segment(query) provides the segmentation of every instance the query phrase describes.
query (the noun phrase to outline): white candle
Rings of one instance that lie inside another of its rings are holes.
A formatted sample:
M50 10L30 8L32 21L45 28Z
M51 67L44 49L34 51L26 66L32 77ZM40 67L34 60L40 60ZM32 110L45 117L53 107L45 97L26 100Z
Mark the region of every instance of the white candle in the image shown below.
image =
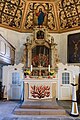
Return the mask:
M50 71L50 64L49 66L49 73Z
M75 85L75 75L73 75L73 82Z
M73 75L73 79L75 79L75 75Z
M31 73L32 71L32 64L31 66Z

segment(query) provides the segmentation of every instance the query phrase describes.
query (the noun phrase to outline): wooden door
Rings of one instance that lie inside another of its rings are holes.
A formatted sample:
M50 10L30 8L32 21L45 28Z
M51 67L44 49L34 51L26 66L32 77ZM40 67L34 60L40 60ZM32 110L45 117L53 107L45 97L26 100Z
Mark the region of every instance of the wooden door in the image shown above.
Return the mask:
M70 71L64 70L63 71L59 71L58 78L58 100L71 100L72 96L72 92L71 87L72 89L71 83L72 75Z

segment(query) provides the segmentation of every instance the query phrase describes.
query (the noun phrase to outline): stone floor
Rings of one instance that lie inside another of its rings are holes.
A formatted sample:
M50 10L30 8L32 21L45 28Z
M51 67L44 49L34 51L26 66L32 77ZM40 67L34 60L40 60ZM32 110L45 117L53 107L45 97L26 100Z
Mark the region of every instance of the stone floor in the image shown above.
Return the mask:
M69 114L71 110L71 101L57 101L57 103L65 109L68 114L66 115L68 116L60 116L46 115L47 116L43 115L38 116L40 115L15 115L13 114L14 110L22 103L19 101L0 101L0 120L80 120L80 114L79 117L71 117ZM80 113L80 106L78 103L79 115Z

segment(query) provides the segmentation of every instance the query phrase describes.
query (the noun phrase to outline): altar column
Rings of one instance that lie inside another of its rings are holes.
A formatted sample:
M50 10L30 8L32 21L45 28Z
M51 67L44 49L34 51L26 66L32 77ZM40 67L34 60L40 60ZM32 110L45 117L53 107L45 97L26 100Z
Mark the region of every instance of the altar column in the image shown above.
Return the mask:
M55 68L56 67L58 62L59 62L58 52L56 47L54 47L58 44L54 43L51 47L51 60L52 68Z
M28 83L25 84L24 82L24 101L26 101L27 100L29 95L28 96L29 92L28 87Z
M31 58L32 54L31 48L32 47L28 46L28 67L32 66L31 65L31 60L32 62Z
M51 49L51 61L52 69L54 66L54 52L53 54L54 50L54 46L52 46Z

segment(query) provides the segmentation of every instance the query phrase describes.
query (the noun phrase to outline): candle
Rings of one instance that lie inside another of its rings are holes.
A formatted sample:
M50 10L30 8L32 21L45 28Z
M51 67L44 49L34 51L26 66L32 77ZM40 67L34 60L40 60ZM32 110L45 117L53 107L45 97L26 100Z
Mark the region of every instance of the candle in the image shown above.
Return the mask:
M75 85L75 75L73 75L73 82Z
M73 75L73 79L75 79L75 75Z
M32 64L31 66L31 73L32 71Z
M49 66L49 73L50 71L50 64Z

